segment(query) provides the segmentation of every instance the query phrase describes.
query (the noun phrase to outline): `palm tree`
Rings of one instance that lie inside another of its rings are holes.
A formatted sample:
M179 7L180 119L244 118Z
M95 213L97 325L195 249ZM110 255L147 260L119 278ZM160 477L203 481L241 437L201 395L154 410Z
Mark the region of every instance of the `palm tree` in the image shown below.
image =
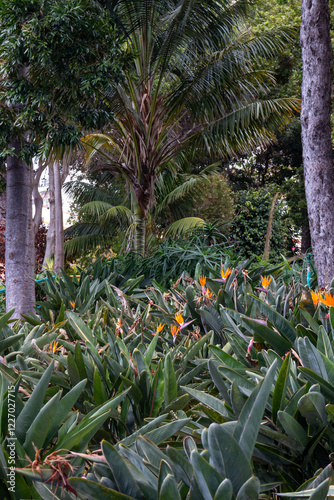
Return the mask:
M260 100L255 97L262 95L274 81L272 74L258 66L259 57L274 56L288 38L286 34L251 36L244 26L252 3L244 0L210 0L203 2L196 0L118 0L114 12L126 35L127 49L133 63L122 73L120 82L109 89L107 96L113 117L108 133L90 134L84 138L87 164L97 153L104 159L98 167L121 175L127 183L130 192L136 230L135 249L142 254L145 248L145 226L155 202L155 185L166 169L176 175L184 157L193 148L206 149L209 154L227 157L240 153L248 153L256 147L267 144L273 137L274 131L286 126L300 103L295 99Z
M65 234L68 239L65 245L66 254L73 257L98 247L102 250L113 243L117 235L126 233L127 238L126 247L131 249L135 230L135 222L131 207L131 194L127 190L120 176L114 176L109 172L97 173L101 175L96 176L89 182L80 178L65 184L65 191L70 194L75 203L79 208L78 214L81 219L65 230ZM155 233L161 238L164 234L177 236L187 234L206 222L200 217L189 216L194 195L204 186L208 176L214 174L218 166L214 164L203 168L197 173L187 172L187 168L175 175L167 170L161 174L155 183L154 195L156 202L154 208L149 214L150 227L156 229ZM156 238L151 233L153 244ZM150 236L147 230L145 236ZM161 219L157 225L157 218Z

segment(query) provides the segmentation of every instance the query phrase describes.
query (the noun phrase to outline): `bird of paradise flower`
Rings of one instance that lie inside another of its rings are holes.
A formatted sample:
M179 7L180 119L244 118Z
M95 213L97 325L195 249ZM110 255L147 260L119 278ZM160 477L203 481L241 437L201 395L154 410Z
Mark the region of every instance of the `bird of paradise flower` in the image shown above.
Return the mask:
M221 278L215 279L213 281L225 283L227 279L230 275L232 273L232 269L231 268L227 268L225 272L223 267L221 267Z

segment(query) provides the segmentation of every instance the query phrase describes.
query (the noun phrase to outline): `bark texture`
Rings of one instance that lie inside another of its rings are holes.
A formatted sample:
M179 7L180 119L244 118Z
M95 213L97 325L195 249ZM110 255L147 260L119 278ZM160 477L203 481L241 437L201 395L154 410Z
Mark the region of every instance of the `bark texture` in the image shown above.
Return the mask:
M334 276L334 175L332 151L330 118L331 106L331 73L332 59L329 22L328 0L302 0L301 46L302 50L303 73L302 90L302 106L301 119L305 189L308 211L312 248L320 286L326 286L330 283Z
M51 165L49 168L49 202L50 218L50 222L47 234L46 241L46 247L44 259L43 263L43 267L48 267L47 260L51 258L55 251L55 183L53 166Z
M14 149L14 155L7 158L7 203L6 226L6 250L5 254L6 268L6 307L7 311L14 307L16 308L15 317L19 318L21 314L26 314L34 311L35 299L34 269L35 263L34 236L32 214L32 185L33 171L32 166L19 159L21 151L21 140L15 137L9 146Z
M33 185L32 191L35 209L35 213L33 219L34 231L35 236L42 221L43 200L38 188L41 176L46 166L41 160L39 163L38 169L34 172Z
M57 273L64 268L64 238L62 202L62 191L61 193L62 185L60 167L59 163L55 162L53 166L54 174L54 182L55 204L55 240L54 263L54 271Z

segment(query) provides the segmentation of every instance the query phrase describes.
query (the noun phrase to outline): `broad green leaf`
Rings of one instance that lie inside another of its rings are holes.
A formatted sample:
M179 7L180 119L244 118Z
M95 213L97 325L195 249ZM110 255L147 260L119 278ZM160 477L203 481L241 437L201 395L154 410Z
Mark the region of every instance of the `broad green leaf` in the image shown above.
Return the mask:
M208 431L208 435L209 451L212 464L222 477L226 477L232 482L234 493L237 493L242 486L252 475L252 470L250 466L250 462L247 458L236 439L223 426L216 424L210 424Z
M163 460L170 464L170 459L161 451L159 447L154 444L151 440L146 437L139 436L136 440L136 450L139 455L145 460L156 467L159 463Z
M171 466L173 470L176 477L181 477L184 482L190 487L193 475L193 469L188 459L182 451L174 448L172 446L168 446L166 452L167 450L167 455L171 462L170 466Z
M240 489L236 498L236 500L258 500L260 492L260 481L257 477L253 476L251 478L246 481Z
M186 368L188 362L194 360L198 354L201 348L205 345L209 338L211 334L210 331L209 333L205 335L198 340L188 349L187 350L184 357L182 361L182 366L181 364L182 370Z
M102 383L101 378L97 369L95 367L93 381L94 401L97 405L101 405L102 404L106 401L107 397L106 392Z
M298 408L300 412L306 419L309 424L320 425L327 425L327 417L324 396L319 392L310 392L301 397L298 403Z
M78 315L71 311L66 311L65 315L69 321L70 324L79 336L84 342L87 342L94 346L98 343L97 342L91 329L84 322Z
M165 358L164 367L164 400L166 406L170 404L177 396L177 383L176 376L171 356L170 351Z
M74 358L78 373L79 373L80 377L81 380L88 379L88 377L84 359L81 348L80 342L76 342L74 352Z
M150 422L144 426L138 429L129 436L120 441L118 444L123 444L127 446L130 446L135 441L136 437L140 435L144 436L149 432L157 428L167 417L167 415L162 415L158 417L157 417Z
M235 416L239 416L245 403L246 398L245 396L238 386L235 380L234 380L231 385L230 393L231 403Z
M123 457L125 457L128 461L132 463L135 468L138 469L138 473L136 470L135 480L138 481L146 482L152 486L156 489L158 484L157 478L149 469L146 465L143 459L140 455L129 448L125 447L124 445L120 445L118 449ZM142 473L142 477L140 477L140 473Z
M51 427L54 415L60 400L61 392L58 392L42 407L31 424L26 433L25 441L23 445L28 455L32 458L35 456L36 450L41 449Z
M223 364L230 367L230 368L243 370L245 369L245 365L244 365L217 346L213 345L209 345L208 347L209 349L220 362L221 360Z
M177 435L181 429L191 421L190 417L174 421L165 424L160 427L150 431L145 434L145 436L157 445L162 443L167 440L174 435Z
M118 407L121 401L126 397L128 390L115 397L110 401L93 410L84 417L79 424L75 427L59 441L57 447L80 452L85 450L90 439L97 432L113 410Z
M228 394L226 386L220 373L215 362L216 361L210 360L208 362L208 366L211 377L215 385L224 401L228 403L230 402L230 398Z
M229 415L224 405L224 402L219 399L204 392L186 387L180 387L185 391L200 402L218 412L221 416L226 417Z
M214 497L214 500L232 500L233 491L233 487L231 481L228 479L224 479L220 485L219 486Z
M160 360L153 380L151 392L150 407L150 417L156 417L161 409L162 404L164 400L164 396L165 380L163 371L162 366L162 360Z
M67 356L67 368L70 379L72 385L77 385L81 380L80 374L79 372L73 356L71 352L69 352Z
M301 425L291 415L284 411L278 411L278 419L287 435L297 440L301 446L301 447L305 448L308 442L308 438L307 434Z
M319 332L320 325L316 322L309 312L304 309L301 306L300 311L301 313L308 323L314 332L317 333Z
M212 500L217 490L223 479L221 475L196 451L193 451L190 456L190 460L193 466L194 473L196 480L205 500Z
M117 485L119 491L134 498L138 499L143 498L142 494L135 481L125 461L120 454L112 445L105 441L102 441L102 450L104 455L113 474L114 479Z
M290 364L291 358L290 352L285 359L281 368L278 375L275 386L273 395L272 408L272 417L275 424L277 420L277 415L278 411L283 409L286 396L287 387L289 379Z
M317 349L322 353L330 360L334 363L334 355L332 347L327 333L323 326L321 326L319 330L317 345Z
M328 376L323 362L320 354L307 337L303 338L298 338L298 349L300 357L302 361L303 366L310 369L325 380L328 383Z
M5 339L0 341L0 353L3 354L5 350L9 348L12 345L23 337L26 334L22 333L20 334L13 335Z
M46 369L31 395L28 400L23 409L19 415L16 420L16 436L22 444L25 440L27 431L38 414L43 405L44 399L51 377L54 365L53 361L47 369Z
M329 398L331 402L334 398L334 387L325 380L311 369L304 367L298 367L298 370L303 374L306 379L313 383L319 384L324 394L328 398Z
M177 487L177 483L172 475L168 474L166 478L163 480L160 491L159 492L159 500L181 500L181 497Z
M145 356L145 358L147 365L150 365L155 349L159 338L158 333L157 335L156 333L147 349Z
M252 299L257 305L261 313L265 315L275 326L282 336L288 341L293 344L297 337L296 331L289 321L288 321L282 316L272 307L267 304L251 293L250 295L249 295Z
M77 478L71 478L68 480L71 487L85 498L85 499L90 500L133 500L133 498L126 495L110 489L100 484L87 479Z
M281 497L302 498L306 498L306 497L310 500L326 500L326 498L334 496L334 486L330 486L330 479L326 479L316 488L311 489L303 491L284 493L277 493L277 495Z
M275 377L277 362L275 361L269 369L264 379L254 390L244 406L239 417L237 425L234 432L234 436L238 441L242 450L249 461L251 460L258 433L271 389Z
M285 353L289 351L293 345L292 341L287 340L272 329L267 326L260 323L256 320L251 319L243 316L243 321L248 327L254 335L258 336L264 341L281 356L285 355Z
M172 471L170 467L166 461L161 459L160 464L158 480L158 492L161 490L162 484L165 478L170 474L172 474Z

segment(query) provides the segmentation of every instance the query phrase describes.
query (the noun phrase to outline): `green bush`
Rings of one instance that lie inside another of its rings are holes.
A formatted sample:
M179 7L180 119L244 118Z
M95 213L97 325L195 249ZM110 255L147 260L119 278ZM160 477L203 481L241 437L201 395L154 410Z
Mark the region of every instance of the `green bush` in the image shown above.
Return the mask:
M263 255L269 217L269 213L273 197L273 194L268 190L264 189L239 192L235 204L236 216L232 228L232 233L242 257L248 258L254 255L260 257ZM270 243L270 259L278 258L281 253L285 253L289 239L289 230L286 223L286 210L284 200L279 199L276 204Z

